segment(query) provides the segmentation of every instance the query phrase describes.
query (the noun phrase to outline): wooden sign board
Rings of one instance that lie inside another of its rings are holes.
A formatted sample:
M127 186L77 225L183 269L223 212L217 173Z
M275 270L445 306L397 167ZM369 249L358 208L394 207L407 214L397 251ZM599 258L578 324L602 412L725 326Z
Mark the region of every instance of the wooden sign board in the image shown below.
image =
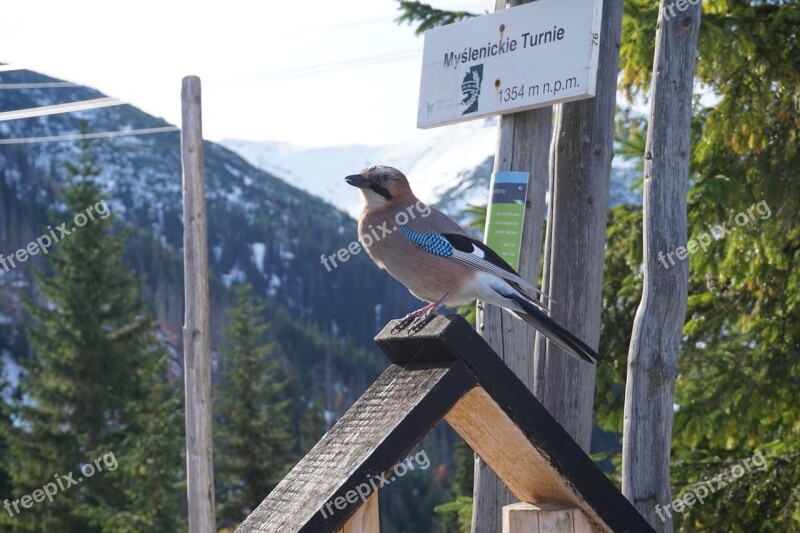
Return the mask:
M594 96L598 59L602 0L540 0L530 3L434 29L425 33L417 127L428 128L492 115L509 113Z

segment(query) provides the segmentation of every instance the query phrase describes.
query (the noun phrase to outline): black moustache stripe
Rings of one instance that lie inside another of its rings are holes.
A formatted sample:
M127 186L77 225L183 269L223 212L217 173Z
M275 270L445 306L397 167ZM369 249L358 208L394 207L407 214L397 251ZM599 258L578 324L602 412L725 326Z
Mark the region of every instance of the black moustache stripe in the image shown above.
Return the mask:
M373 191L385 198L387 201L393 198L389 190L380 185L374 183L369 186Z

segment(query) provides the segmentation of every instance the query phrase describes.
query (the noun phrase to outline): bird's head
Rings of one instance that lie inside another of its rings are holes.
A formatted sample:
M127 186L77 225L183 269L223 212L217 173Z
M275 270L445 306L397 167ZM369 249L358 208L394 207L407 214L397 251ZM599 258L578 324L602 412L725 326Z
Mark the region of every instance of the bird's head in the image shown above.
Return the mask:
M410 200L414 197L407 179L403 173L392 167L378 165L366 168L358 174L347 176L344 180L349 184L359 188L366 202L367 208L378 207L397 200Z

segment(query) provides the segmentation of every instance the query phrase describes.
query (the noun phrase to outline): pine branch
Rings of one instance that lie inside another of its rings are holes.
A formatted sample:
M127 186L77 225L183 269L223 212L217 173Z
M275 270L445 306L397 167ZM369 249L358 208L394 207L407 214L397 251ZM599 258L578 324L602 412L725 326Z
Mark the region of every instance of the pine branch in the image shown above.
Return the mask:
M451 24L458 21L477 16L476 14L465 11L448 11L435 8L428 4L424 4L418 0L399 0L399 10L402 14L394 21L399 24L406 23L410 25L416 23L420 23L415 30L415 34L418 35L430 29L441 26Z

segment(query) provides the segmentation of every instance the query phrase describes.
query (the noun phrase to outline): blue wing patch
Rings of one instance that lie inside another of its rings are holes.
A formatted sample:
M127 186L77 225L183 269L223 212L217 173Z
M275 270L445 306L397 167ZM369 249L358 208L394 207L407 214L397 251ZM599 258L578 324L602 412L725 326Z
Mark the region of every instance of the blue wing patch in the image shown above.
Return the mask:
M409 240L427 252L442 257L452 257L453 253L453 247L445 237L438 233L431 232L421 233L417 233L413 231L406 226L400 226L399 228L402 234Z

